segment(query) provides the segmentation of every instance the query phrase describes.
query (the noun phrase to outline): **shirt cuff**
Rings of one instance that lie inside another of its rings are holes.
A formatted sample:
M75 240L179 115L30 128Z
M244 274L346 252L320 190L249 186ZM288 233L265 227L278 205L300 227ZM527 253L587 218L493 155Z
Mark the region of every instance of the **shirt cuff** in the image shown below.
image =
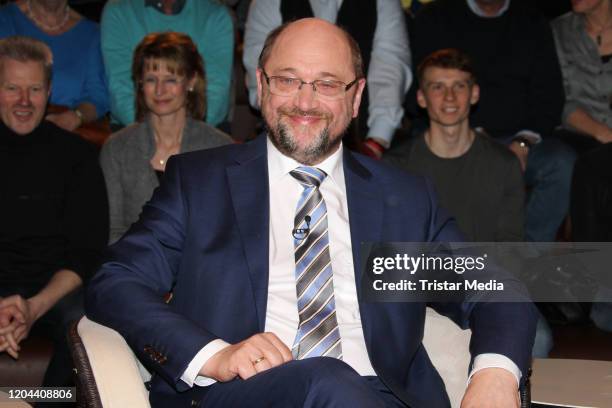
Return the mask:
M213 378L207 377L199 375L199 371L214 354L231 345L221 339L217 339L210 342L199 351L192 360L181 377L181 380L186 383L189 387L193 387L194 385L203 386L209 386L217 381Z
M540 134L530 130L526 129L517 132L514 137L523 137L529 141L530 143L534 145L539 143L543 140Z
M381 143L385 148L389 148L390 145L393 138L396 127L389 123L385 119L380 118L373 121L370 126L367 137L371 138L375 138L385 143Z
M484 353L476 356L473 363L471 372L468 377L467 383L469 384L474 374L479 371L486 368L501 368L511 372L515 376L517 383L517 390L519 385L522 374L517 365L510 359L504 355L493 353Z

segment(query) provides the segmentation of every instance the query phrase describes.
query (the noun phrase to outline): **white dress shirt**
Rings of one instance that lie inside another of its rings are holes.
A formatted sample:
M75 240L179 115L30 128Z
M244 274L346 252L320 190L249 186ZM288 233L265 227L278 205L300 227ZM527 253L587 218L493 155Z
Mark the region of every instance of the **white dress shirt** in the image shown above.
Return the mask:
M291 350L299 323L296 294L294 249L292 233L296 208L303 187L288 172L302 165L279 152L267 138L268 168L270 198L269 261L269 278L265 325L265 331L275 333ZM355 278L343 162L343 149L341 144L335 153L316 166L327 174L319 188L327 206L330 249L336 310L344 361L363 376L376 375L368 356L360 316ZM191 362L181 378L186 384L205 386L214 383L214 379L197 375L200 369L213 354L230 345L218 338L204 346ZM483 354L476 357L470 378L478 370L489 367L505 367L519 379L521 371L508 357L496 354Z
M390 144L395 130L399 127L404 112L403 107L404 97L412 82L411 57L403 11L398 0L377 0L377 23L373 39L370 63L367 69L367 78L369 97L369 111L367 123L369 128L368 136L376 137ZM259 56L266 38L270 31L282 24L282 17L280 11L280 0L253 0L250 6L245 31L243 62L247 71L246 83L249 90L249 99L252 106L257 108L257 91L256 72ZM309 0L314 16L335 23L339 9L343 0Z

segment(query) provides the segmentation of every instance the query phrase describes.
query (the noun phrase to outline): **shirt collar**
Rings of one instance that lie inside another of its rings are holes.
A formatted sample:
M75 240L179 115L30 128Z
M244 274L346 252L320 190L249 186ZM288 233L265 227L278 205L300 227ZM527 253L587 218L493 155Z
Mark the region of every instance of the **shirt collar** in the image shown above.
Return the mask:
M146 7L152 7L159 11L163 13L163 5L162 0L144 0L145 6ZM174 15L179 14L182 10L187 0L176 0L172 8L172 15Z
M475 0L467 0L467 3L471 10L477 15L484 18L494 18L499 17L505 13L509 7L510 3L510 0L505 0L503 7L502 7L496 15L490 16L485 14Z
M290 174L288 173L296 168L304 165L289 157L281 153L273 144L268 135L267 140L268 165L269 181L271 185L273 183ZM322 162L313 167L323 170L327 174L327 178L339 186L344 177L342 165L343 147L342 142L336 151Z

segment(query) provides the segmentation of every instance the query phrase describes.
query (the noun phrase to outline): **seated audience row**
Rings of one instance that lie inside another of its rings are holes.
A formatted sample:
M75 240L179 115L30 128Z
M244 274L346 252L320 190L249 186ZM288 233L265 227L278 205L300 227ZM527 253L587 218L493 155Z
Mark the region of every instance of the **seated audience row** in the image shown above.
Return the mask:
M130 76L131 56L136 46L147 33L172 30L185 33L192 37L205 61L205 70L209 79L206 89L208 108L201 118L215 127L226 120L230 107L230 88L234 48L234 33L232 20L226 7L211 0L170 0L166 1L124 0L109 1L104 8L100 29L97 24L82 17L68 5L68 0L49 1L43 0L19 0L0 8L0 38L15 35L24 35L39 39L51 47L54 57L55 76L50 101L52 105L48 119L68 130L73 130L84 124L100 118L111 109L113 121L121 126L128 125L135 121L134 92Z
M612 52L612 28L600 23L612 13L609 0L578 1L573 12L552 23L558 54L549 25L520 0L438 0L421 8L414 22L413 54L419 66L411 98L430 116L427 129L385 154L385 159L434 180L443 207L448 208L469 240L479 241L552 240L567 213L574 152L557 138L592 147L610 140L610 86L609 56ZM77 14L63 1L20 0L0 10L0 38L22 32L49 44L50 50L36 40L10 37L0 43L2 138L9 167L23 169L21 177L8 182L5 214L11 219L0 240L9 261L0 270L4 277L0 303L0 350L18 356L20 342L29 332L51 322L58 352L44 382L51 385L50 373L65 385L68 354L61 334L70 319L83 314L79 287L92 271L107 233L106 199L93 149L50 123L71 130L104 114L108 107L98 27ZM118 0L106 6L102 26L102 47L111 89L113 118L121 124L136 122L113 135L103 147L100 159L110 206L110 243L117 241L138 218L142 208L160 182L170 155L232 143L230 137L214 128L227 117L233 48L232 24L226 9L210 1L176 0L166 2ZM348 27L362 48L370 86L367 153L380 159L403 115L401 101L411 81L408 41L399 4L382 2L336 3L278 0L274 2L254 1L248 15L245 60L251 81L256 81L256 57L268 32L287 20L315 14ZM605 174L611 151L606 147L587 154L576 165L572 206L576 240L607 239L605 234L584 234L586 222L601 232L607 216L609 181ZM535 356L545 356L552 344L544 321L539 322ZM552 132L561 117L564 82L567 96L563 116L564 134ZM44 115L49 94L51 103L68 107L68 111ZM43 149L63 165L37 160ZM193 36L175 32L150 33L170 26ZM88 52L72 53L75 42ZM530 189L524 210L524 182ZM61 183L69 183L71 190L59 192ZM50 75L52 54L55 58L53 82ZM80 241L85 228L93 235ZM29 211L37 211L37 216L26 221ZM43 144L41 135L53 135ZM86 176L91 185L83 186Z
M108 240L109 216L104 179L109 192L111 241L118 239L138 217L142 206L151 196L170 156L180 152L200 149L232 143L228 136L201 121L206 107L203 63L195 45L188 36L178 33L162 33L147 35L135 52L132 72L137 86L137 115L139 123L124 129L109 139L102 149L101 160L104 177L99 166L95 147L44 119L52 82L52 52L43 42L27 37L9 37L0 41L0 152L4 169L2 210L4 217L0 236L0 305L0 350L18 359L21 341L34 331L54 340L55 352L44 381L45 386L67 386L72 383L71 360L66 341L66 332L70 323L83 315L82 285L95 270L100 252Z

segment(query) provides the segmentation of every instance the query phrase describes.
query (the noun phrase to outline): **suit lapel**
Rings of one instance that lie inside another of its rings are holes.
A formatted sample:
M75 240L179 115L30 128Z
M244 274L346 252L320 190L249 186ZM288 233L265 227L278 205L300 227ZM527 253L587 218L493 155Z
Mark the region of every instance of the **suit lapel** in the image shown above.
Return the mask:
M351 233L351 241L355 274L355 278L364 334L367 345L370 349L372 337L370 320L372 317L368 307L362 302L361 287L362 269L361 271L360 247L362 242L375 242L381 240L383 213L383 196L379 187L375 182L369 170L359 162L349 151L345 149L344 158L344 164L350 227Z
M236 163L226 169L232 202L248 266L259 324L260 332L264 331L267 299L269 260L269 190L266 147L266 135L261 135L254 141L245 145L236 158Z

